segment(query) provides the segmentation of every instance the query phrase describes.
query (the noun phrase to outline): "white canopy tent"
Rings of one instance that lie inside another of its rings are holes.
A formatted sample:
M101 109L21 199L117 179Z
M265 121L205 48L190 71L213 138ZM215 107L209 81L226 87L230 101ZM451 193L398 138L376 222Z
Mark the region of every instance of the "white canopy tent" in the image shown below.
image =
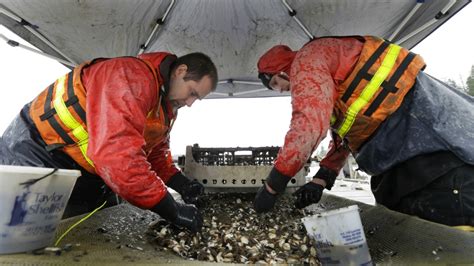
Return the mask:
M28 0L0 0L0 23L44 52L71 67L84 61L99 57L134 56L142 52L167 51L180 55L197 51L208 54L217 65L220 81L217 90L206 98L251 97L265 97L286 95L272 92L264 87L257 78L256 62L261 54L275 44L286 44L296 50L316 36L371 35L380 36L408 48L413 47L465 6L471 0L438 0L434 1L412 0L320 0L316 1L304 0L167 0L160 1L150 0L93 0L65 1L49 0L36 1ZM12 40L7 40L13 46L22 46Z

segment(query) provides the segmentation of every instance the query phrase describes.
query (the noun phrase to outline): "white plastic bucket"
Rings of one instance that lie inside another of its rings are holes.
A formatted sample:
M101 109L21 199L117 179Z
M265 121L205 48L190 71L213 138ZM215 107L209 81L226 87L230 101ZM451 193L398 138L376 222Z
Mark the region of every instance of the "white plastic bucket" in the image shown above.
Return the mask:
M369 252L357 205L351 206L320 213L312 216L301 218L309 236L315 240L317 252L317 256L323 265L372 265L372 261Z
M61 219L77 178L82 174L77 170L58 170L53 174L36 182L22 185L26 181L38 179L52 172L55 169L47 168L17 166L8 166L0 165L0 254L12 253L29 251L47 246L52 243L57 225Z

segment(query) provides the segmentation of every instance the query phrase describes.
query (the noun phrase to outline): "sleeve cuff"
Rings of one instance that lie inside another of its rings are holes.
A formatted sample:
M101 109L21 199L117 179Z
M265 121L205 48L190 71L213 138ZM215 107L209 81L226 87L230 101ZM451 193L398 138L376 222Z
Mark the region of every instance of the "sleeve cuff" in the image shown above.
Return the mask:
M190 182L190 181L187 177L183 175L181 171L179 171L169 179L169 181L165 184L169 187L178 192L180 192L183 186L184 186Z
M335 182L336 176L337 178L338 173L332 170L325 167L321 166L317 173L316 174L313 178L318 178L324 180L326 183L326 189L331 190Z
M274 190L278 193L281 193L285 191L287 185L291 178L282 174L274 167L273 167L271 171L266 180L267 184Z

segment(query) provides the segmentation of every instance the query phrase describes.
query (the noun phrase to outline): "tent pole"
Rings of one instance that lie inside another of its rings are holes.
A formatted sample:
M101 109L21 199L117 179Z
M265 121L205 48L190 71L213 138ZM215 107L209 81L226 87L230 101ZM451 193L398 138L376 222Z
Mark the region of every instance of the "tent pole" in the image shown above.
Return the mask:
M217 92L214 91L209 94L214 95L225 96L229 96L230 94L229 93L225 93Z
M297 23L300 27L310 39L311 40L315 38L314 35L311 34L307 28L296 16L296 11L293 9L291 7L286 1L287 0L282 0L282 2L287 9L288 9L289 13L289 14Z
M172 0L164 14L163 17L158 19L152 31L146 41L145 44L141 45L138 55L142 54L148 47L148 46L159 27L163 24L167 17L172 7L174 6L175 0Z
M253 90L241 92L232 92L228 93L216 92L211 92L212 95L216 95L229 97L238 96L255 93L259 92L268 91L268 89L266 88L262 88L254 90Z
M77 65L77 63L63 53L53 44L45 37L39 32L28 22L20 17L5 9L0 7L0 13L2 13L12 19L16 21L21 25L46 44L57 52L62 56L69 61L68 65L73 64L73 66Z
M261 82L251 81L235 80L234 79L234 83L237 84L244 84L249 85L262 86L262 83Z
M9 39L5 36L2 34L0 34L0 39L4 39L7 43L8 44L13 47L19 47L24 49L38 54L52 59L57 61L63 64L73 67L75 67L75 65L70 62L48 54L32 48L19 43L13 40Z
M415 6L410 12L403 20L397 28L391 35L388 39L388 40L393 41L393 39L397 36L400 31L406 24L416 12L419 8L424 2L420 2L417 1L416 5L415 3Z
M231 79L227 79L225 80L221 80L217 83L220 84L244 84L249 85L262 86L262 83L258 81L253 81L241 80Z
M241 84L252 85L261 87L264 85L260 82L256 81L238 80L232 79L228 79L226 80L221 80L217 83L220 84ZM217 95L228 96L232 97L233 96L237 96L249 94L258 92L267 91L269 89L265 87L257 89L248 91L232 93L226 93L212 92L211 94Z
M450 9L456 2L456 0L451 0L435 17L420 27L396 42L398 44L400 44L406 41L412 37L426 29L431 26L439 20L445 17L446 14Z
M263 88L255 90L240 92L232 94L235 96L238 96L248 94L259 92L266 91L268 91L268 88Z

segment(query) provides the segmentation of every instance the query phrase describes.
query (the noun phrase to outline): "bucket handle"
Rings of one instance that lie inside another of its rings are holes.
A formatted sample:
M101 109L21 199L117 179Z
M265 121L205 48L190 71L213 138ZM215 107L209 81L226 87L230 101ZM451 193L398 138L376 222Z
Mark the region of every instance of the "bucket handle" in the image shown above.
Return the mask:
M30 179L22 183L19 184L21 185L25 185L23 186L28 187L49 176L55 173L58 169L59 168L54 168L51 172L39 178L35 179Z

